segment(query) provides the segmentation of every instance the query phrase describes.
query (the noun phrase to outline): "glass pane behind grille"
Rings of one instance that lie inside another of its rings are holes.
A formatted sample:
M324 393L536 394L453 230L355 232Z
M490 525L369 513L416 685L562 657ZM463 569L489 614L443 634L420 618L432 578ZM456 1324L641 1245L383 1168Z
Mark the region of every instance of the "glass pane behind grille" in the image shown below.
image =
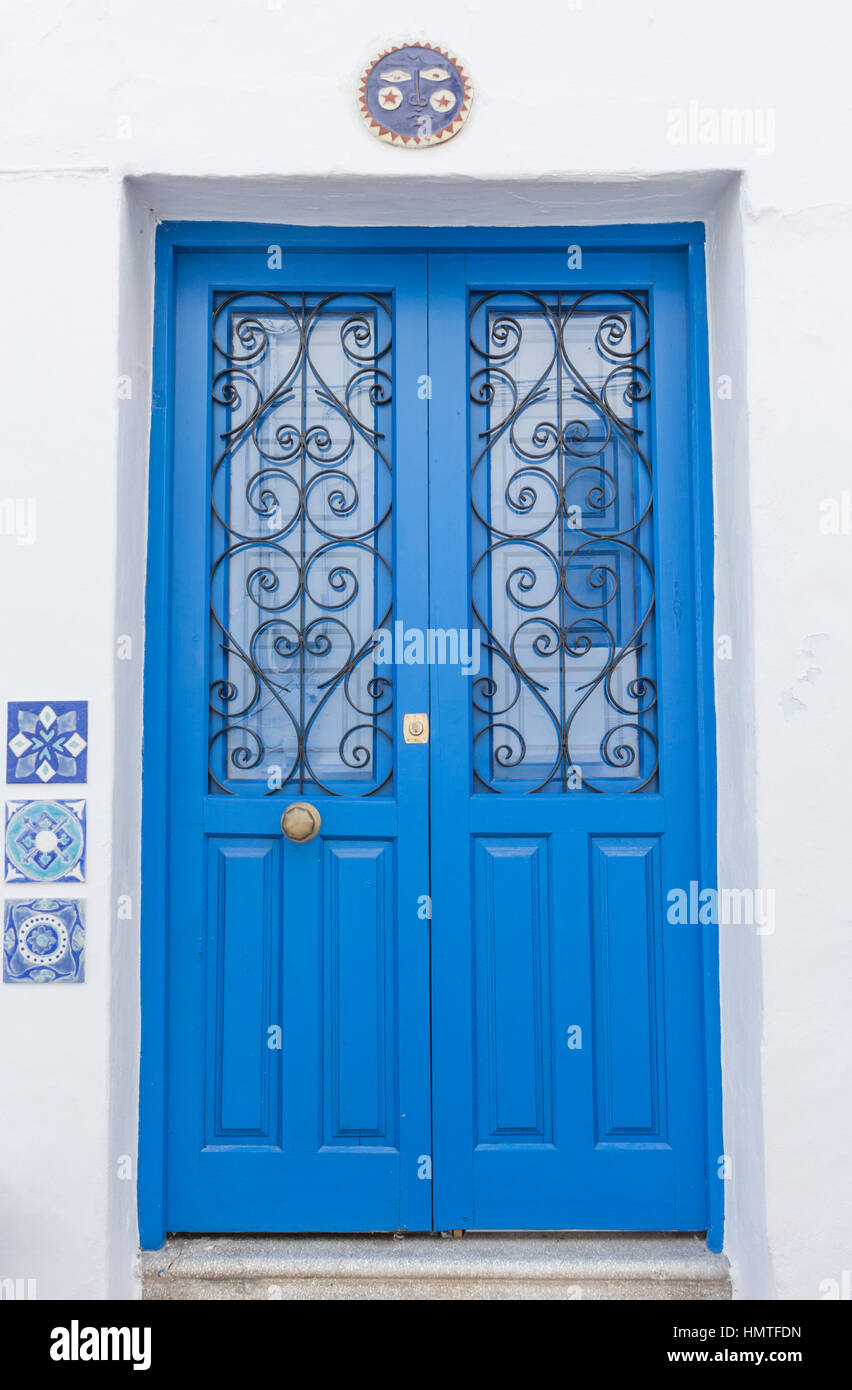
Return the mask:
M471 303L471 468L473 621L482 631L484 670L473 685L475 789L501 792L634 791L655 786L658 772L653 602L652 480L649 433L648 311L644 298L624 291L577 294L493 293Z
M367 794L386 786L391 776L392 667L373 665L374 630L388 625L392 615L391 542L391 305L381 295L221 295L213 314L213 455L211 487L211 590L210 783L214 790Z

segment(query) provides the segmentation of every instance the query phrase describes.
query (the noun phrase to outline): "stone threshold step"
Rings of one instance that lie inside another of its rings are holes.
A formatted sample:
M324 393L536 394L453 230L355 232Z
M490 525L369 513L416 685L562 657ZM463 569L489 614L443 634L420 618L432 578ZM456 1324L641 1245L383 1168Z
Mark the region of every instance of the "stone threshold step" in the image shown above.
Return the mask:
M533 1299L726 1300L732 1296L726 1257L709 1252L702 1236L687 1234L559 1233L466 1233L461 1240L426 1234L395 1238L391 1235L225 1236L175 1235L158 1251L140 1253L144 1300L324 1300Z

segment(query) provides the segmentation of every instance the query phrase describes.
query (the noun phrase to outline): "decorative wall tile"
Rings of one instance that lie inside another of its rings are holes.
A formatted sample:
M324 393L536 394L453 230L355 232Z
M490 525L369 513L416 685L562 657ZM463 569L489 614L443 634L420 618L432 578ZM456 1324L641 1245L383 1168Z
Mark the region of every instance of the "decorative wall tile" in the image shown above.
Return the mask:
M87 777L88 709L86 701L10 702L8 708L7 741L7 782L12 783L40 783L85 782Z
M52 882L83 881L85 877L85 826L86 804L84 800L70 801L37 800L33 801L10 801L6 803L5 864L6 882Z
M8 903L6 911L3 952L3 981L8 982L62 982L75 983L85 981L85 910L83 902L45 898Z

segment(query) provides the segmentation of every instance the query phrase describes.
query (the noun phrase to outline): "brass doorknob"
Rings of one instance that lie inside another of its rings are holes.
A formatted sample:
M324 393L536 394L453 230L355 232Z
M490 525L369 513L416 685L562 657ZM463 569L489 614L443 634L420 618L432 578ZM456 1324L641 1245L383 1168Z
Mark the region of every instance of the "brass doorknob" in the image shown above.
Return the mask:
M303 843L312 840L319 832L321 825L321 817L319 811L308 802L294 802L287 807L281 817L281 829L285 836L294 842Z

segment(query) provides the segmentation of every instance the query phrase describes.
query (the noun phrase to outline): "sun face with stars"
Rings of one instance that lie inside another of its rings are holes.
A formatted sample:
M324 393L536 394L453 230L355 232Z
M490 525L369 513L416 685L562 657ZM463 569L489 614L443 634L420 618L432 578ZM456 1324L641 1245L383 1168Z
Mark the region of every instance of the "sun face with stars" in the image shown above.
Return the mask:
M369 65L362 76L359 95L361 113L372 132L384 141L404 147L414 148L442 143L458 133L468 114L472 98L471 83L460 63L446 49L427 44L399 47L384 51Z

